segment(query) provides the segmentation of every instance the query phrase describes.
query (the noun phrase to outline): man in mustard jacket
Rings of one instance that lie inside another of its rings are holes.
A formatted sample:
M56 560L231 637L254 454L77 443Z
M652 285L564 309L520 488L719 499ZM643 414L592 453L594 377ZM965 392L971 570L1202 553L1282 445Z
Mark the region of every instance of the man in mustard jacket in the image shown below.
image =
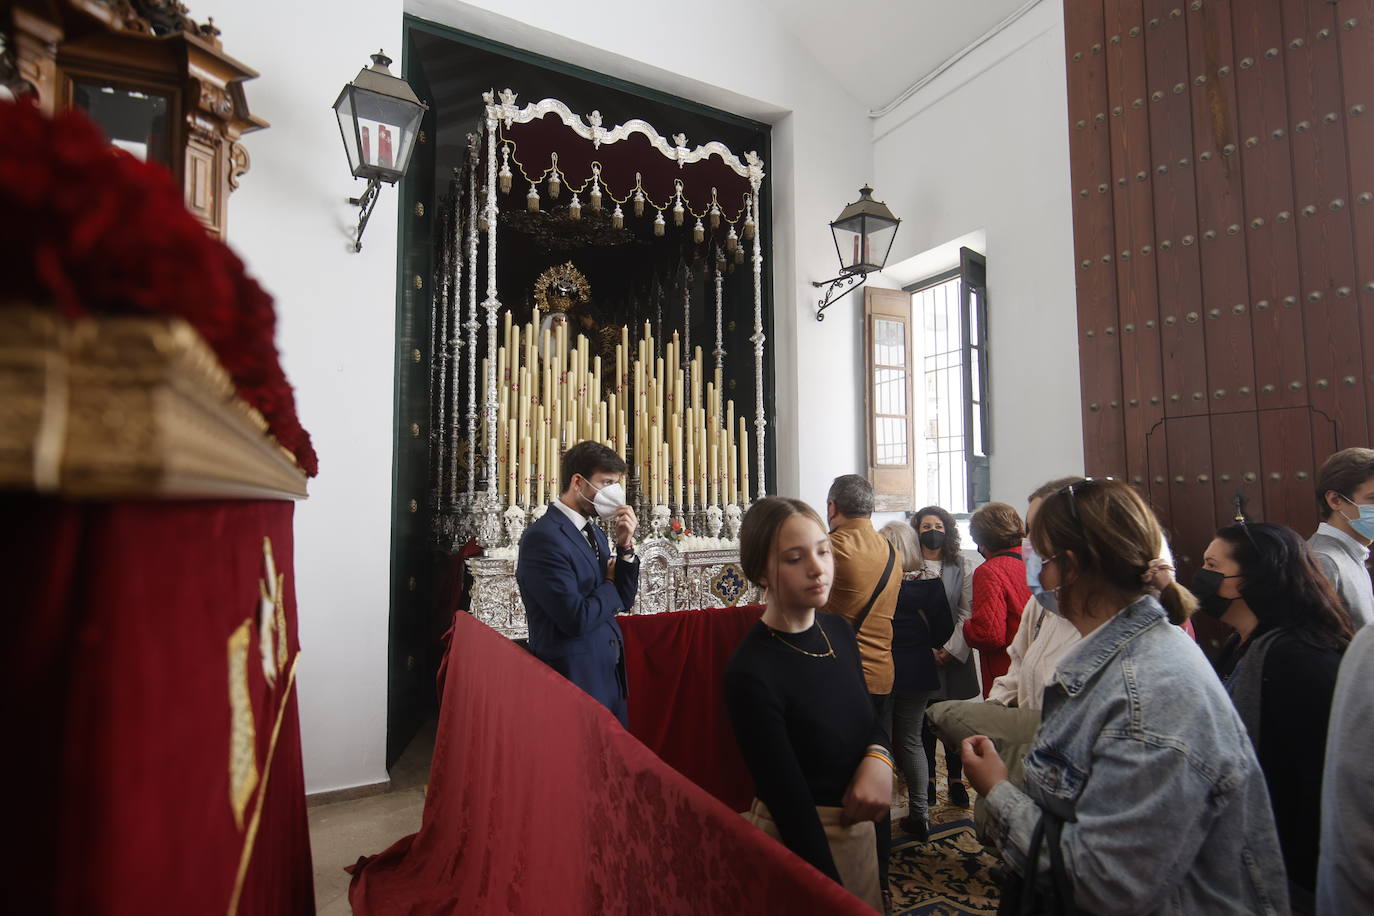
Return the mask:
M828 602L822 610L845 617L856 630L864 677L880 721L890 736L894 672L892 654L892 623L903 573L894 549L874 528L870 519L875 505L873 487L865 476L850 474L836 478L829 489L826 505L834 563L834 574ZM885 895L888 888L888 863L891 834L889 815L876 825L880 881Z

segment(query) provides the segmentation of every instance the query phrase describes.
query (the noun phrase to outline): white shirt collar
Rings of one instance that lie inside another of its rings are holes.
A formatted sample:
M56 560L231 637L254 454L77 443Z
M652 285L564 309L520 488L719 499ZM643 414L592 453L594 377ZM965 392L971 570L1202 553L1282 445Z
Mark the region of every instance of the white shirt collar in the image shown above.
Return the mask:
M1352 552L1354 556L1367 559L1369 555L1369 548L1338 527L1326 522L1320 522L1317 532L1337 539L1347 546Z
M558 509L581 531L590 520L589 517L568 506L560 499L554 499L552 505Z

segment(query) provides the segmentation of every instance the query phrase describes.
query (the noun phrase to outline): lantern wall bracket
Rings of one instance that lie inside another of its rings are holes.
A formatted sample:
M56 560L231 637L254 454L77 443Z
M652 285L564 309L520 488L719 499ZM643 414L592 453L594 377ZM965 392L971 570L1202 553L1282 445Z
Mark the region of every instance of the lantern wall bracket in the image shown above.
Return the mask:
M381 184L380 179L375 177L370 179L367 187L361 196L356 198L349 198L349 203L361 208L355 236L354 252L361 251L361 239L368 221L377 201Z
M867 276L866 272L855 271L844 273L835 278L824 281L812 281L815 288L827 287L825 294L818 302L818 307L816 318L817 322L824 321L824 311L848 293L862 285L866 280Z

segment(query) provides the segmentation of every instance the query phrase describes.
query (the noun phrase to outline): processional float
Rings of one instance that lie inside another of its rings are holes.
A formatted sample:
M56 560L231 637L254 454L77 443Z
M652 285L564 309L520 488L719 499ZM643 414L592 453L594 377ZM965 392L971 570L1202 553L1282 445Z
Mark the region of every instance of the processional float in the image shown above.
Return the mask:
M439 543L453 553L473 540L485 555L468 563L476 578L472 612L510 635L523 635L524 619L512 573L522 530L561 492L558 468L565 449L590 438L612 447L627 460L627 499L637 510L643 567L637 613L736 603L753 593L739 569L734 539L748 503L766 493L761 219L759 206L764 164L754 151L739 157L718 141L691 147L681 133L668 140L642 119L607 128L597 110L582 118L555 98L520 107L510 90L484 93L485 118L469 139L465 167L457 174L431 319L435 372L434 502ZM499 229L503 218L529 220L560 197L568 201L562 217L579 222L584 210L605 217L616 231L629 221L648 220L656 237L691 226L693 243L707 248L702 263L714 266L715 347L708 354L692 340L690 286L682 284L682 327L673 330L645 321L601 330L609 339L588 338L568 319L591 296L586 276L571 262L544 270L534 285L530 320L518 323L498 292ZM726 394L723 275L747 259L752 263L754 427ZM686 529L711 536L683 539ZM485 291L479 301L479 278L485 274Z

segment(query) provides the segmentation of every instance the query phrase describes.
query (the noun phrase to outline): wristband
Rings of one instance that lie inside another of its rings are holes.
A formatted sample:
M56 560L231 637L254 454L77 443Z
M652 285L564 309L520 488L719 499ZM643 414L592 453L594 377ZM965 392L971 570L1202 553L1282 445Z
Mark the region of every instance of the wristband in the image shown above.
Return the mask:
M886 753L875 750L868 750L865 754L865 758L871 757L883 761L895 772L895 768L894 761Z

